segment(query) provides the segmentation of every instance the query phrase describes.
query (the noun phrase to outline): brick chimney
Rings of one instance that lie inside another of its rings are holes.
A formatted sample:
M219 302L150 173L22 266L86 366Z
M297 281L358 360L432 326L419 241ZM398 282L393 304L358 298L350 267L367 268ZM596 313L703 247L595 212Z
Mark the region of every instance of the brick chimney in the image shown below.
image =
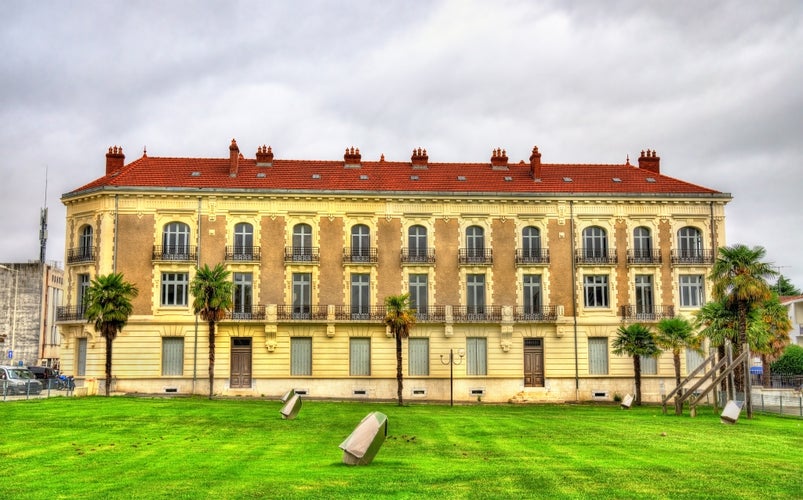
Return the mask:
M530 175L533 179L537 180L541 179L542 168L541 161L541 155L539 151L537 146L534 146L532 152L531 156L529 157L530 165Z
M646 152L642 150L641 155L638 160L639 168L652 172L656 174L660 174L660 157L658 157L656 151L647 149Z
M271 147L263 145L257 149L256 156L256 163L258 167L271 167L274 156Z
M424 170L428 168L428 157L426 149L419 148L418 149L414 149L412 153L411 160L412 165L413 169L424 169Z
M496 150L492 150L492 154L491 161L492 169L497 170L508 170L508 157L505 150L500 149L502 148L497 148Z
M344 168L360 168L361 164L361 155L359 149L352 146L351 148L346 148L344 156Z
M238 172L239 159L240 155L238 146L234 137L231 142L230 148L230 167L229 171L230 177L236 177Z
M106 155L106 175L108 175L123 168L124 164L125 156L122 147L115 146L109 147L108 152Z

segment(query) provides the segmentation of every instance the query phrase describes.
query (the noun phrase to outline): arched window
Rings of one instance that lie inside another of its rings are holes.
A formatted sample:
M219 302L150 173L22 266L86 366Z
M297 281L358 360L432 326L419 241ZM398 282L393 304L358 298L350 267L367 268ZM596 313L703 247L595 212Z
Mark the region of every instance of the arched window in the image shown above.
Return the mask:
M608 254L607 232L602 228L597 226L592 226L583 230L583 252L584 252L583 256L587 259L592 259L607 258Z
M164 258L171 259L177 259L188 260L190 251L189 245L190 229L187 224L179 222L172 222L164 226L162 245L162 253Z
M640 262L652 258L652 249L653 247L650 229L642 226L634 228L633 239L634 243L633 254L633 258Z
M425 227L420 225L413 225L408 230L408 236L409 258L411 262L419 262L426 261L428 244L427 239L427 231Z
M693 258L698 258L702 257L703 244L701 231L695 227L687 226L682 228L678 232L678 249L680 258L686 259Z
M541 254L541 248L540 231L538 227L528 226L522 230L522 247L523 253L522 257L527 261L536 261L540 260Z
M368 226L361 224L357 224L351 228L351 253L352 261L369 261L370 257L370 230Z
M239 223L234 226L234 252L235 256L249 256L253 255L253 242L254 238L252 225L248 223Z
M89 260L93 258L93 228L88 225L82 226L79 242L79 260Z
M312 255L312 229L310 225L305 223L300 223L293 226L292 246L293 260L310 260Z

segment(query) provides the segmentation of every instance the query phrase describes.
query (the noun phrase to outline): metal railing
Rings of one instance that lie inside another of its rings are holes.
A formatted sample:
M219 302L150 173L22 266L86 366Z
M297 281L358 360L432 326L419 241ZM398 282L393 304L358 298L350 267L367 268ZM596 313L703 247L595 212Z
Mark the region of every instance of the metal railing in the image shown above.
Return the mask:
M660 250L650 250L628 249L627 254L627 263L636 265L641 264L647 265L654 264L658 264L662 263L662 259Z
M715 256L715 251L711 250L703 250L677 249L673 249L671 255L671 263L678 265L692 265L713 264Z
M87 262L94 262L96 257L96 249L93 247L78 247L74 248L69 248L67 256L67 264L73 264Z
M493 263L493 253L492 249L484 248L459 248L458 261L460 265L489 265Z
M226 246L225 251L225 261L257 262L261 260L261 248L258 246Z
M251 306L242 306L234 310L228 311L225 317L226 320L242 321L255 320L260 321L266 319L266 305L253 305Z
M335 320L371 321L383 322L386 316L386 308L384 305L380 306L350 306L335 306Z
M293 320L303 321L306 320L326 320L328 316L328 307L325 305L306 305L302 306L280 305L277 308L277 319L282 321Z
M197 247L190 245L171 245L163 246L154 244L152 258L156 261L174 261L191 262L197 260Z
M85 310L85 306L58 306L56 309L56 321L77 321L86 319Z
M435 264L435 250L431 248L425 248L421 249L415 248L405 248L407 247L401 249L401 262L404 263L429 264Z
M557 311L557 306L553 305L548 306L535 307L525 306L516 306L514 309L514 320L520 322L556 321L558 316Z
M294 247L285 247L284 256L284 263L318 263L320 259L319 247Z
M607 249L605 248L584 248L575 250L575 262L581 264L614 264L618 263L618 260L615 247Z
M620 307L620 316L625 320L648 321L658 321L662 319L675 317L674 305L625 305Z
M378 252L376 247L365 248L363 247L346 247L343 251L343 261L347 263L376 263L378 260Z
M445 321L445 306L430 306L419 310L415 310L416 321L421 323L428 322L441 322Z
M516 251L515 264L548 264L550 261L549 254L549 250L545 248L535 248L531 249L517 249Z
M502 306L453 306L452 309L453 320L456 322L482 322L501 321L502 317L502 313L501 312Z

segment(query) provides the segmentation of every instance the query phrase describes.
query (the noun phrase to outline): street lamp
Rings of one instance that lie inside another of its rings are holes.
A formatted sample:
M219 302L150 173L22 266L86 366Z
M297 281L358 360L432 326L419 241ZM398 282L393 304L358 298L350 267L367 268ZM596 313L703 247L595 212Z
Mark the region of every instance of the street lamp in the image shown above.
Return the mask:
M450 349L448 360L445 360L443 354L440 355L440 360L443 365L449 364L450 368L450 406L453 406L453 367L462 363L464 355L464 352L461 348L458 352L459 359L455 359L454 354L454 350Z
M14 274L14 297L13 316L11 328L11 350L12 356L15 349L15 335L17 320L17 311L18 289L18 280L19 270L0 264L0 269L15 273Z

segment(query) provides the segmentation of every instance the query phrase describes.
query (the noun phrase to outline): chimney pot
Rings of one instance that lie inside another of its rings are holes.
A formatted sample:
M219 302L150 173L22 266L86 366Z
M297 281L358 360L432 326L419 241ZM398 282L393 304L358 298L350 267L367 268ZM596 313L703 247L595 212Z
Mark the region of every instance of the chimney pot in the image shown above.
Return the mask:
M361 155L359 149L352 146L351 148L346 148L344 155L344 164L345 168L360 168L361 164Z
M418 148L413 150L411 158L411 164L414 169L427 169L428 165L428 157L426 149Z
M256 160L257 166L272 166L272 162L274 157L271 147L263 145L260 147L258 147L256 154Z
M657 156L657 152L654 150L647 149L646 152L643 149L640 156L638 160L639 168L643 169L656 174L660 174L660 157Z
M541 179L542 170L541 159L541 155L539 151L537 146L534 146L532 152L531 156L529 157L530 163L530 174L533 179Z
M109 147L108 152L106 155L106 175L108 175L123 168L124 164L125 156L123 153L123 148L116 146Z
M506 170L508 162L508 157L505 150L498 148L492 151L491 164L493 169L499 169Z
M239 160L240 155L238 146L235 139L233 138L230 145L230 154L229 175L232 177L236 177L238 172Z

